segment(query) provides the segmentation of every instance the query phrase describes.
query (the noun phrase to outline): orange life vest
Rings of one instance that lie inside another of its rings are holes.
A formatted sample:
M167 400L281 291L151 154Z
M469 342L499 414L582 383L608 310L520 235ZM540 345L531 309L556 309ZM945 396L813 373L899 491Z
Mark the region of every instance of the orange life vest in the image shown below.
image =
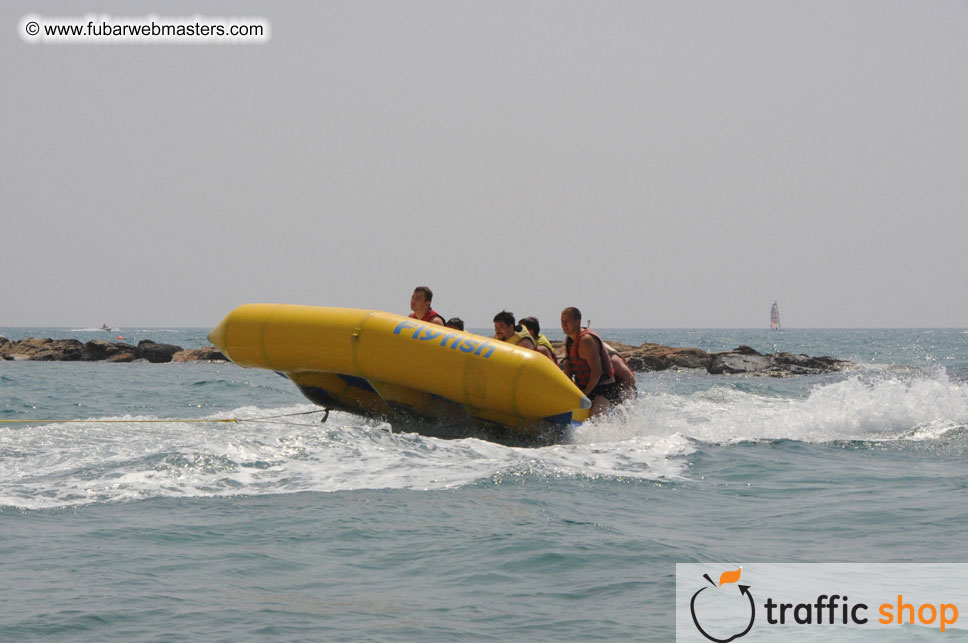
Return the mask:
M569 337L566 341L566 350L576 385L583 391L590 381L591 371L590 365L579 354L578 346L583 336L590 335L597 340L602 374L598 383L614 379L614 370L609 356L600 337L593 330L585 329L578 334L578 341L574 341Z

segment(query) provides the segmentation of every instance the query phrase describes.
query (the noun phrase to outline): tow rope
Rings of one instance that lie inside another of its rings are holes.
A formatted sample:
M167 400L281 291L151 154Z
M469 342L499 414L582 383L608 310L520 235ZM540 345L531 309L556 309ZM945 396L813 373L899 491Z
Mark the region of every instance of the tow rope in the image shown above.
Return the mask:
M92 419L0 419L0 424L30 423L45 424L80 423L118 424L123 423L132 423L136 424L147 423L231 423L264 422L289 417L309 415L319 413L325 413L319 423L325 423L329 416L330 408L296 413L275 415L252 418L201 419L185 418L157 419L106 419L102 420ZM295 424L287 422L279 422L295 426L315 426L307 424Z

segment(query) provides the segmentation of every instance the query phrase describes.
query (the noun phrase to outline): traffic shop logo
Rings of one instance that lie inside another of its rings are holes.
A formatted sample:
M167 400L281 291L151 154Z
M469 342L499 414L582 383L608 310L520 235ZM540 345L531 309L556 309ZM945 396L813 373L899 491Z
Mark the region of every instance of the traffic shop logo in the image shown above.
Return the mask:
M903 590L886 593L887 601L864 602L852 601L843 593L821 593L814 599L803 602L777 600L773 591L780 589L779 596L784 594L781 588L770 586L766 590L770 595L761 604L763 611L761 626L800 626L834 625L863 626L918 625L937 628L943 633L958 621L959 609L953 600L921 603L905 598ZM727 643L743 637L751 631L756 621L757 606L749 584L739 584L743 568L720 573L718 585L706 572L701 577L707 581L692 594L689 603L691 617L696 630L706 639L715 643Z
M704 585L693 594L690 603L690 610L692 619L698 631L707 639L716 643L726 643L745 636L753 627L755 620L755 603L749 585L737 584L741 577L742 567L736 570L723 572L720 577L718 586L706 573L702 575L710 585ZM708 604L709 599L714 600L720 596L712 596L728 590L723 590L723 585L735 583L740 595L748 598L748 621L742 630L732 634L720 634L714 635L707 631L708 625L704 628L701 615L697 613L697 603L701 612L703 606ZM710 586L714 589L705 595L703 593L710 589Z

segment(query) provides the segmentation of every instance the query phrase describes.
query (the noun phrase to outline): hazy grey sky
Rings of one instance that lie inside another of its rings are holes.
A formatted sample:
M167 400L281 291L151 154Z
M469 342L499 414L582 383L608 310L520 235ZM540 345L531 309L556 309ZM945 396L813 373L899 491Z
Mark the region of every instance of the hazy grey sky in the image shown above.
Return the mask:
M578 305L597 327L763 327L777 299L787 327L968 326L968 260L968 1L690 2L459 1L219 2L14 2L0 5L0 148L0 325L210 326L241 303L261 301L372 308L407 313L414 285L430 285L439 311L483 327L503 308L555 327L562 307ZM21 40L17 26L23 15L79 16L90 13L119 16L263 16L272 26L266 45L31 45Z

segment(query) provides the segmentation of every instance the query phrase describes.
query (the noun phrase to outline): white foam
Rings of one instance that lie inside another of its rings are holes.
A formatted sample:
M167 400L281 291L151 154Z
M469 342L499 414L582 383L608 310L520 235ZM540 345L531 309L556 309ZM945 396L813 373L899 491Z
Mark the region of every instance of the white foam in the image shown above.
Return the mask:
M613 442L563 444L540 449L510 447L476 439L446 440L405 433L391 433L386 425L368 423L348 414L333 413L325 424L313 423L315 416L263 419L269 416L315 410L311 405L282 409L239 408L230 415L244 420L238 424L127 423L55 424L0 431L0 450L17 454L0 473L0 505L33 508L166 497L210 496L390 488L401 489L446 489L484 481L524 475L644 478L653 480L678 476L683 463L674 458L693 449L682 436L633 436ZM621 430L599 425L600 437ZM126 417L128 421L154 418Z
M942 368L929 375L903 376L886 372L858 373L838 382L818 386L804 399L778 398L741 391L726 387L710 389L687 396L660 394L646 398L647 409L642 413L652 416L655 426L704 442L721 443L768 439L789 439L815 443L839 440L875 439L907 439L916 429L927 426L957 428L968 424L968 386L951 380Z
M309 404L279 409L244 407L209 419L237 417L241 423L73 423L0 429L0 454L6 455L0 474L0 506L35 508L164 497L250 495L307 491L326 492L362 489L447 489L485 481L495 483L521 476L613 478L659 481L682 478L689 456L703 442L721 444L764 439L789 439L807 442L846 440L933 440L968 424L968 384L952 381L942 369L927 376L864 372L819 386L801 398L772 397L723 385L689 394L641 392L637 402L574 430L562 444L541 448L509 447L476 439L446 440L405 433L391 433L386 426L334 411L324 425L314 415L275 418L271 416L318 410Z

